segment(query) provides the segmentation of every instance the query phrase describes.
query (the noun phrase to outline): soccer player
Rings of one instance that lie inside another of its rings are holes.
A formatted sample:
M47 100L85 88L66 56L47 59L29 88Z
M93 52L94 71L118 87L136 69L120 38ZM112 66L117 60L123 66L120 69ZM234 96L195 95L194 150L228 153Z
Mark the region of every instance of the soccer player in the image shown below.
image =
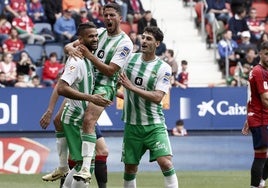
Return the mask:
M57 92L62 95L68 98L63 113L62 118L62 122L64 126L69 127L65 130L72 130L74 124L77 127L73 129L79 132L74 131L73 134L77 134L76 142L70 141L71 133L64 131L66 136L71 156L74 161L82 161L81 151L82 141L78 137L80 138L79 125L81 129L84 113L89 101L97 105L104 106L110 105L111 101L103 98L101 94L91 95L94 87L94 74L92 65L89 60L85 58L83 59L74 60L74 58L69 58L66 63L65 70L61 78L58 83L57 88ZM96 50L98 43L98 35L95 24L90 23L80 24L78 31L79 41L86 46L91 50ZM84 136L88 139L92 139L90 136ZM89 183L90 178L84 180ZM81 145L78 146L79 141L81 141ZM93 139L95 140L95 135L93 135ZM91 152L90 156L94 156ZM77 152L81 152L78 155ZM88 169L89 172L90 165ZM80 101L85 100L87 101Z
M116 94L117 90L117 83L118 73L130 56L133 48L133 44L127 34L123 32L120 28L120 23L122 19L121 13L121 9L119 5L115 3L108 3L103 8L104 25L107 27L98 29L99 39L99 45L97 50L93 53L87 50L87 48L76 41L67 45L65 48L65 50L69 55L78 54L79 57L79 51L83 51L81 55L86 57L94 64L96 77L94 90L93 94L100 93L105 93L104 97L110 100L113 100ZM95 126L97 121L104 109L104 107L91 103L89 103L84 119L83 124L83 134L94 134ZM91 160L87 153L92 153L95 147L95 143L92 139L90 146L83 142L82 147L83 164L80 172L79 172L73 176L77 178L86 179L92 175L83 169L84 165L89 164ZM102 158L103 161L106 166L106 158ZM79 50L75 50L74 46L78 46ZM87 148L89 151L85 152Z
M61 188L64 182L65 177L69 171L70 164L68 158L68 148L66 139L63 130L60 119L66 102L66 100L64 100L61 105L61 106L56 115L53 122L55 127L56 133L56 139L57 149L59 157L59 167L52 172L43 176L42 179L45 181L53 181L57 180L61 178L60 188ZM57 84L54 89L50 98L49 104L47 109L40 119L40 124L43 129L46 129L50 123L55 106L59 96L57 92ZM97 139L96 144L96 154L95 158L102 158L108 155L108 149L104 138L98 126L96 126L96 135ZM106 188L107 178L102 174L106 174L105 168L103 168L103 163L95 160L95 167L94 169L95 175L99 188Z
M119 75L119 81L124 87L124 95L123 120L125 124L122 153L122 160L125 164L124 175L124 188L136 188L136 175L140 161L146 150L150 150L150 162L157 161L164 176L164 188L178 188L178 181L172 161L172 150L170 144L161 102L166 93L168 93L171 86L170 80L171 78L171 67L155 55L156 48L163 40L163 33L157 26L149 26L144 29L141 41L141 53L133 54L124 67L124 71Z
M260 60L259 64L254 67L251 72L249 78L249 85L250 97L247 104L247 119L242 130L242 134L247 135L250 131L252 134L254 153L254 159L251 168L251 188L263 188L265 183L261 181L262 177L267 177L268 167L267 153L268 145L268 42L262 42L259 54ZM261 186L260 181L262 184Z

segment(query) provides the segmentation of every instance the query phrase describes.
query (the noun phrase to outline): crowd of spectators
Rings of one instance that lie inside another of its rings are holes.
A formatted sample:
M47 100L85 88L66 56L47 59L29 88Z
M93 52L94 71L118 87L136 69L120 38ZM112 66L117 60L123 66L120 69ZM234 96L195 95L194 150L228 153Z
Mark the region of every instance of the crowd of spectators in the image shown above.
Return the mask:
M209 0L201 1L196 1L195 8L197 14L196 21L196 25L200 30L200 19L200 8L204 8L204 18L205 29L208 46L210 47L212 41L216 41L216 46L214 46L218 55L217 62L218 60L219 69L222 73L223 81L220 85L235 86L243 86L247 84L244 80L246 80L250 71L249 67L251 68L259 62L258 52L260 44L265 40L267 40L268 26L268 0Z
M64 61L59 61L55 52L46 52L44 46L48 43L58 43L62 44L62 48L68 43L77 39L76 30L79 24L91 21L98 27L104 27L102 11L102 7L106 4L112 2L120 4L122 13L122 23L128 24L130 29L126 31L122 28L130 37L134 45L134 52L140 52L141 44L141 35L145 27L149 25L153 26L157 26L157 21L153 16L152 10L145 10L141 0L55 0L8 0L4 1L0 1L0 87L54 87L64 67ZM177 61L175 59L174 49L169 49L163 41L157 49L156 54L165 61L172 67L172 83L174 86L176 80L178 80L179 70ZM44 47L44 51L40 58L42 62L37 62L33 56L31 51L27 50L28 45L40 45ZM45 23L48 25L40 29L39 26Z

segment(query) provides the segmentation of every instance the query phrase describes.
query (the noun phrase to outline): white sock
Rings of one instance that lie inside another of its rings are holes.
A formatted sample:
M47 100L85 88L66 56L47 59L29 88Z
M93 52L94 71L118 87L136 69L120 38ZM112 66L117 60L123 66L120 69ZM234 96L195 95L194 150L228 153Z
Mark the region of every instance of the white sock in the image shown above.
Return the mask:
M76 168L73 168L68 174L66 177L62 188L71 188L72 183L73 179L73 175L78 172L74 169Z
M74 179L73 179L72 183L71 188L88 188L89 184L88 182L86 183L83 181L78 181Z
M92 142L84 141L82 141L82 153L83 161L82 168L84 168L84 167L88 169L90 169L91 163L92 158L95 150L95 146L96 144Z
M59 167L68 167L68 147L66 137L59 137L61 138L56 138L57 152L58 150L59 160Z
M164 176L164 184L165 186L163 187L168 188L179 188L178 181L176 174L174 174L170 176Z
M128 181L124 180L124 188L136 188L136 178L130 181Z

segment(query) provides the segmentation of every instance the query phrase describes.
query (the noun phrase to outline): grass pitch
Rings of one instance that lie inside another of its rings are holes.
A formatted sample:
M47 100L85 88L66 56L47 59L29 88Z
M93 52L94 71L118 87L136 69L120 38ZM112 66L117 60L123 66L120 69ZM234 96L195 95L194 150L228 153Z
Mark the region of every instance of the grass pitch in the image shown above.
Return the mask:
M179 184L180 188L227 188L225 187L242 188L249 187L250 175L250 171L181 171L177 173L179 180ZM41 178L43 174L31 175L9 174L0 174L0 188L12 188L16 187L23 188L59 188L59 181L51 182L44 182ZM137 176L137 187L142 188L163 188L163 175L159 172L139 172ZM114 173L109 173L108 178L108 188L118 188L123 187L123 182L122 178L123 176L123 172L118 172ZM93 178L90 188L98 188L97 184L95 179Z

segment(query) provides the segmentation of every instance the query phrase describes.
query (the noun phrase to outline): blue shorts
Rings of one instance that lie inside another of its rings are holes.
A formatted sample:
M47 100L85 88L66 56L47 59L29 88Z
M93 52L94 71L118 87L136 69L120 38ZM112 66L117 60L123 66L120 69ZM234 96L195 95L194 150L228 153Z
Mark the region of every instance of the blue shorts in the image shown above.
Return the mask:
M96 138L98 139L102 137L103 137L103 136L100 129L98 125L95 126Z
M260 149L268 148L268 126L266 125L263 126L250 128L251 134L252 132L253 146L255 150Z

